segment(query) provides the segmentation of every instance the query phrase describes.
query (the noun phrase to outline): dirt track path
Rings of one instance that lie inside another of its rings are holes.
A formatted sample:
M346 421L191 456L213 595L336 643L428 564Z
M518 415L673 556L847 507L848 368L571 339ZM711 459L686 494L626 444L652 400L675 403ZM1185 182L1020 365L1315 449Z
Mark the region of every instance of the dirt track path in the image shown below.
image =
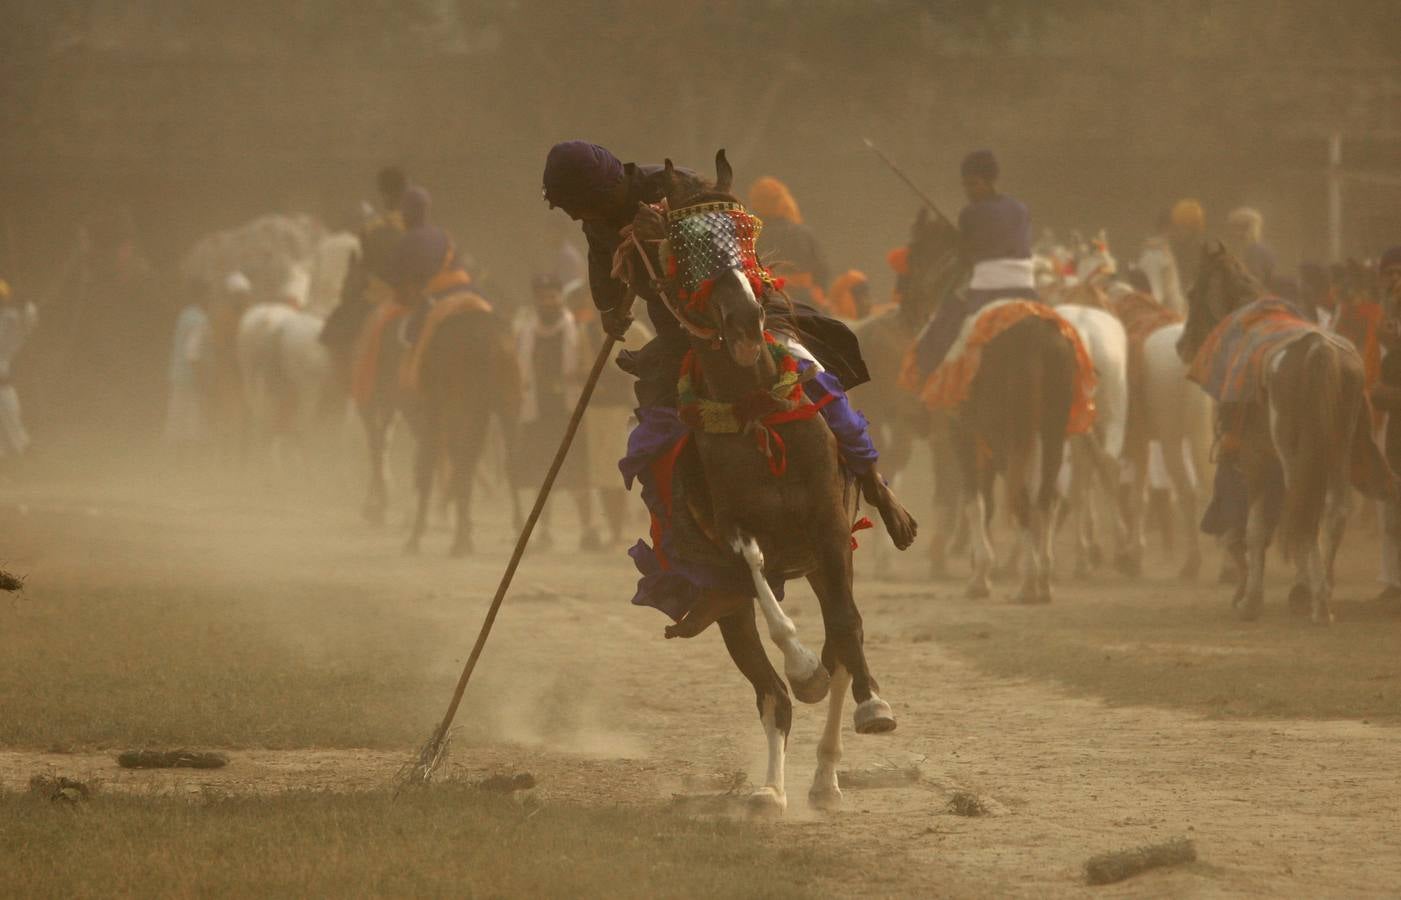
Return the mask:
M1311 896L1389 895L1401 885L1401 806L1395 762L1401 758L1401 729L1346 722L1236 722L1148 708L1113 708L1036 683L989 679L931 639L930 603L956 602L913 598L911 585L865 580L861 589L871 658L902 727L889 737L847 738L845 769L884 775L918 764L922 778L890 787L848 790L843 812L817 815L805 806L821 707L799 709L790 746L789 815L774 827L774 840L827 847L851 860L851 887L897 896L915 893L1060 895L1081 893L1080 866L1092 854L1186 834L1197 842L1201 863L1147 875L1101 892L1129 896L1248 894ZM503 771L531 771L544 798L600 804L628 804L717 793L740 771L755 779L762 768L762 738L747 685L734 672L715 632L688 643L662 641L660 615L626 606L632 578L616 558L571 556L530 562L484 659L472 713L495 737L454 747L451 775L473 777ZM39 770L68 774L117 790L181 794L262 792L302 788L371 789L389 784L413 748L401 751L231 751L232 765L216 772L129 772L116 768L109 754L43 754L0 750L0 788L19 789ZM393 584L417 565L426 582L461 583L463 568L379 561L370 584ZM1002 814L974 819L950 815L944 805L955 788L993 799ZM479 622L485 597L443 611L444 624L470 635ZM803 590L790 603L803 635L814 641L819 632L814 601ZM469 569L475 584L496 570L499 555L495 549Z

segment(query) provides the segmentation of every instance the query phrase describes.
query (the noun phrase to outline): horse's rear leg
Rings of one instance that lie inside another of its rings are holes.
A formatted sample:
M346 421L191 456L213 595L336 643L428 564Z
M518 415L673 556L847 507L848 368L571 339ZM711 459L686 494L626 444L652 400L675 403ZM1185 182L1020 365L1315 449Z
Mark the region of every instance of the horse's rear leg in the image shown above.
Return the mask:
M799 641L795 624L783 610L763 573L764 558L758 544L752 537L740 535L734 539L733 548L742 556L750 571L760 609L766 620L772 641L777 645L784 657L785 674L796 698L805 703L817 703L827 695L829 675L816 656Z
M740 610L718 620L726 647L737 666L754 687L759 715L765 731L768 745L767 769L764 785L751 795L750 804L757 811L782 812L787 804L784 782L784 768L787 737L791 727L792 705L786 688L768 660L756 624L752 606L747 604Z
M1259 617L1263 604L1263 583L1266 553L1269 545L1271 534L1265 500L1260 496L1263 492L1255 491L1250 501L1245 536L1245 572L1241 605L1238 613L1243 620L1252 621Z
M1163 462L1168 477L1176 494L1185 533L1186 556L1179 572L1180 577L1186 580L1194 580L1199 572L1202 558L1199 538L1197 490L1192 471L1188 468L1183 446L1180 441L1174 446L1164 445L1162 449Z
M385 459L388 440L389 427L373 409L361 410L361 417L366 437L369 468L369 480L363 515L368 522L374 525L383 525L386 517L387 501L387 487L385 471Z
M1318 624L1331 624L1334 620L1331 604L1336 559L1352 510L1352 489L1345 479L1343 484L1332 487L1327 494L1323 520L1322 537L1322 548L1318 559L1317 570L1312 573L1313 595L1313 621Z
M457 424L448 444L448 454L450 459L452 496L455 501L456 511L455 533L449 554L455 557L467 556L473 551L471 516L471 502L478 468L485 443L485 429L478 423L464 421Z
M842 797L837 770L843 755L842 740L842 719L845 697L852 680L849 672L839 664L835 664L832 671L827 716L817 747L817 765L809 795L810 804L819 809L833 809L840 805Z
M435 462L437 457L437 440L439 431L436 423L430 422L425 424L419 436L416 452L414 471L415 485L417 493L417 504L411 533L403 549L406 554L415 554L419 552L421 540L426 530L431 504Z

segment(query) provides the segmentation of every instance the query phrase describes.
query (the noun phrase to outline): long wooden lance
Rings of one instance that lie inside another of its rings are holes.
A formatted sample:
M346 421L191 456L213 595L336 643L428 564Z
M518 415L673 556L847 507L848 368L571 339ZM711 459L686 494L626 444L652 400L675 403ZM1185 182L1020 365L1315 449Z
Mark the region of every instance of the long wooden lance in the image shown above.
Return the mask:
M538 491L533 507L520 532L513 551L488 610L473 647L459 678L445 714L430 739L420 750L417 758L402 775L405 782L422 784L427 783L443 759L448 741L449 732L469 682L544 506L576 435L589 402L617 341L615 337L607 335L594 362L550 467Z
M886 165L931 211L950 227L956 227L952 221L946 216L926 193L886 154L868 137L862 139L866 147L878 156Z

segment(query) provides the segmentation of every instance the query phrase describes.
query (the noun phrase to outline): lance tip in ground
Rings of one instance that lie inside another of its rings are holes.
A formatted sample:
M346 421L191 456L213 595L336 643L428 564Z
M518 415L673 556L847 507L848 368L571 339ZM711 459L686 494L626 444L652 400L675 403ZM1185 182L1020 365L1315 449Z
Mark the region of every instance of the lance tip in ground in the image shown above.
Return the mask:
M1125 850L1101 854L1091 858L1084 865L1087 883L1095 885L1109 884L1121 881L1151 869L1193 862L1198 858L1193 841L1184 837L1178 837L1169 841Z

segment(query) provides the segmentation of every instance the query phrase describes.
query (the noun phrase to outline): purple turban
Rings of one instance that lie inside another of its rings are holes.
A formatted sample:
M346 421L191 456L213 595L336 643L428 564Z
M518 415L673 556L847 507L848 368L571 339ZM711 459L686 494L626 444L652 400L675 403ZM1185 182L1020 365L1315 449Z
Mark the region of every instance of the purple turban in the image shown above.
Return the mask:
M421 227L427 224L429 211L431 207L431 198L428 192L423 188L415 185L405 191L400 202L400 209L406 229L413 229Z
M544 196L552 207L561 207L570 212L594 211L604 204L624 175L624 166L610 151L598 145L582 141L570 141L554 145L548 154L543 176Z
M966 178L971 177L980 177L991 181L997 179L1000 170L996 158L990 150L980 149L969 153L964 159L961 165L961 175Z
M435 226L422 226L405 232L399 244L394 269L396 283L402 285L425 284L442 270L452 251L452 241L444 230Z

